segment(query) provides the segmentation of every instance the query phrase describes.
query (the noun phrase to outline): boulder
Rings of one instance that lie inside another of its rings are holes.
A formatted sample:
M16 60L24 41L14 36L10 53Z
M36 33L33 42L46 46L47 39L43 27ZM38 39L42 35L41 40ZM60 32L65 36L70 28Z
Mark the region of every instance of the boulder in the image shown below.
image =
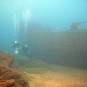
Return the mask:
M12 64L12 56L10 54L2 52L0 52L0 87L29 87L29 86L28 82L27 82L25 77L22 75L20 71L15 68L11 67L10 68L10 64Z
M4 80L0 81L0 87L17 87L15 83L15 80L11 79L12 80Z

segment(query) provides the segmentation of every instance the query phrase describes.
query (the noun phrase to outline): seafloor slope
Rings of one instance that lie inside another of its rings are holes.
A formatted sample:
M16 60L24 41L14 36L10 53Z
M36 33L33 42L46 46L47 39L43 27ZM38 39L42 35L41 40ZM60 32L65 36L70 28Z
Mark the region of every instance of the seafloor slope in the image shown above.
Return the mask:
M20 69L21 72L28 77L28 80L30 84L30 87L87 87L87 70L84 70L76 68L67 67L63 66L55 65L48 64L41 60L34 59L21 56L21 57L16 58L14 59L14 63L13 65L17 67L19 69Z

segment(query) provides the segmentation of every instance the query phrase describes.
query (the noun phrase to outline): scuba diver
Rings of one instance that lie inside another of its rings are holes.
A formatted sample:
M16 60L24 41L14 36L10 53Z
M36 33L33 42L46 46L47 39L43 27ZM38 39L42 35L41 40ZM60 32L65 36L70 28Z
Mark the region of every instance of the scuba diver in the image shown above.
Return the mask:
M22 55L30 56L30 50L27 44L24 45L20 45L18 41L16 39L13 43L12 47L15 49L15 52L13 53L18 54L20 53Z
M24 11L22 15L23 16L23 25L21 24L22 22L21 22L20 17L19 17L20 15L19 14L17 15L17 14L15 14L13 16L14 29L15 29L15 36L17 40L14 41L13 46L14 49L15 49L15 54L19 54L19 53L23 55L28 55L28 56L30 55L30 50L27 44L26 44L26 41L27 41L27 29L28 29L28 25L29 23L28 22L29 22L29 17L30 17L29 11L26 10L26 11ZM21 42L21 44L17 40L20 40ZM23 38L20 37L23 35ZM22 31L24 31L22 32ZM22 30L23 29L23 30Z
M19 42L16 40L13 42L13 46L11 47L15 48L15 54L19 54L20 46Z
M27 44L23 45L22 46L22 52L24 55L29 56L30 54L30 50Z

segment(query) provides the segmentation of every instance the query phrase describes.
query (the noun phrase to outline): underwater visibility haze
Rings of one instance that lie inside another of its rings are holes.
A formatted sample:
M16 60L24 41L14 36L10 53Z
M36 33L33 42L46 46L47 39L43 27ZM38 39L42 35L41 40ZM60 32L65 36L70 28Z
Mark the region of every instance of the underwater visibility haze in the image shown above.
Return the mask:
M65 82L66 79L66 83L70 85L66 86L65 87L86 87L87 87L87 83L84 81L87 81L87 73L86 75L87 69L87 0L0 0L0 50L6 52L8 52L14 56L14 61L13 65L18 68L20 67L20 70L24 72L29 76L34 77L31 81L31 87L63 87L65 86L61 85L62 81ZM38 83L40 82L35 79L41 80L42 82ZM40 85L38 86L34 86L35 84ZM44 79L40 77L42 77L43 74ZM73 86L71 86L71 81ZM62 79L60 82L59 79ZM48 76L47 78L44 76ZM53 80L49 80L49 78L51 79ZM53 74L54 78L52 76ZM39 73L38 75L36 74ZM78 81L75 80L77 79Z

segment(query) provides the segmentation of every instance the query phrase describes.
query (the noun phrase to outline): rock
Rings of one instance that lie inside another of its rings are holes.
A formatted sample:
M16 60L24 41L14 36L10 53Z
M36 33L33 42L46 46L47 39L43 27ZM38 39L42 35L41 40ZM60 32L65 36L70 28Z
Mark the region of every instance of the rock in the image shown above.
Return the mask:
M7 53L0 51L0 64L7 66L11 66L10 65L12 61L12 55L11 55L8 53Z
M23 78L23 76L20 71L19 71L15 68L10 67L10 65L12 61L12 56L10 54L6 53L0 52L0 87L25 87L29 87L29 85L25 78L24 76ZM8 85L9 85L10 86L8 86Z
M0 81L0 87L17 87L15 83L15 80L11 79L12 80L4 80Z

